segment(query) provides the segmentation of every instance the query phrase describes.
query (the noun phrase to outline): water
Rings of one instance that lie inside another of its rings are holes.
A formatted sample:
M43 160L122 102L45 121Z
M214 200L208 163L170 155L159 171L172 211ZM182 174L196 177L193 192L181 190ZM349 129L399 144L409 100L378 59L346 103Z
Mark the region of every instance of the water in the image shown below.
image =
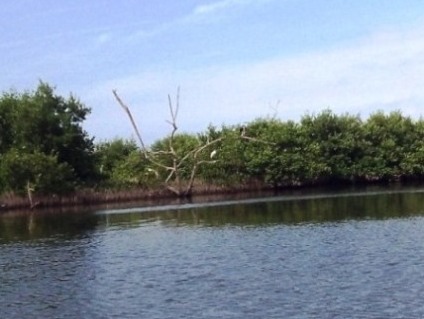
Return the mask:
M13 213L0 216L0 318L262 318L424 318L424 190L413 190L351 193L325 193L230 201L218 203L174 205L160 208L140 208L70 212Z

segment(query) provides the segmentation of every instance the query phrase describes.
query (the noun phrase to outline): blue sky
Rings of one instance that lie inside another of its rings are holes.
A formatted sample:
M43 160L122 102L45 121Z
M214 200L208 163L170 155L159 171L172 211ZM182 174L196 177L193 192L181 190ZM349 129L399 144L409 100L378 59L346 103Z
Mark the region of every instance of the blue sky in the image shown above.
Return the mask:
M177 87L181 87L180 131L201 132L210 124L239 124L260 117L276 115L282 119L298 120L305 114L317 113L328 107L336 113L360 114L364 118L378 110L388 111L399 110L415 119L423 115L424 97L424 2L420 0L157 0L89 1L16 0L3 2L0 11L0 47L1 65L0 90L33 90L40 79L56 87L57 92L66 96L71 92L93 110L83 126L98 141L117 137L132 137L133 132L125 115L114 100L111 90L115 89L130 106L146 140L151 142L169 133L167 95L175 95Z

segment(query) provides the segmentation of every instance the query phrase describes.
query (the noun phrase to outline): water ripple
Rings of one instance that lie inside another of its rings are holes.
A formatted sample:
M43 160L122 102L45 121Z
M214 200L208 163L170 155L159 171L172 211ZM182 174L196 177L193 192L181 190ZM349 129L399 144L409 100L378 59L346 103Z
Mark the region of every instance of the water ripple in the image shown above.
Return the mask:
M191 226L187 224L171 226L155 219L141 222L105 224L102 216L98 216L99 224L73 236L56 234L46 238L26 241L11 241L0 245L0 318L147 318L156 319L173 318L424 318L424 231L424 217L419 216L373 219L358 219L346 218L330 222L270 223L251 225L225 223L214 227ZM257 217L250 210L263 206L245 207L235 213L251 220ZM288 214L287 206L282 205L279 209ZM221 211L210 211L221 219ZM318 212L322 213L323 207L318 205Z

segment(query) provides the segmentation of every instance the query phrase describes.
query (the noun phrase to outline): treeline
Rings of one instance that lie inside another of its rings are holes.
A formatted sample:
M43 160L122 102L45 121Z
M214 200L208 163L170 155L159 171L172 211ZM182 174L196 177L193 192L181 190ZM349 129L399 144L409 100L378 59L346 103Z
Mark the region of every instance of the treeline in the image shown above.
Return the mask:
M196 134L181 133L164 137L148 147L148 151L155 155L154 160L132 140L118 139L96 143L83 129L81 125L91 110L73 96L66 98L57 95L52 87L41 82L35 91L21 93L7 92L0 97L0 193L19 194L23 195L30 191L38 194L68 194L79 189L123 189L136 188L149 190L160 189L170 174L165 168L178 158L184 159L178 166L178 183L187 182L194 175L193 166L196 166L195 175L196 185L241 188L253 184L265 187L279 187L333 183L337 182L348 183L421 179L424 175L424 123L423 119L413 120L397 111L389 114L377 112L365 120L350 114L337 115L329 110L316 114L303 116L299 122L287 121L269 117L257 119L245 124L218 127L210 126L203 132Z

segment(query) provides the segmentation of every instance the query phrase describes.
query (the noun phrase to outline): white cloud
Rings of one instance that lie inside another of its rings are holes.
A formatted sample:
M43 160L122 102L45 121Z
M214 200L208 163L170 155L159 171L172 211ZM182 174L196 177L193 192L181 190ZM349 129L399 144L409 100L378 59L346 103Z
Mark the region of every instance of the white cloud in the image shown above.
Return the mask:
M208 14L225 9L229 7L231 7L235 5L241 4L244 2L249 2L251 1L233 0L220 0L222 1L218 1L203 5L200 5L195 8L193 12L195 15L204 14Z
M405 114L417 117L423 114L424 98L424 26L409 30L388 30L348 44L343 47L337 47L326 51L314 52L300 56L267 60L251 64L228 65L181 71L171 70L153 71L117 80L99 87L96 92L92 91L92 97L105 94L104 88L113 83L133 105L141 105L140 109L133 109L143 124L143 128L153 139L163 136L167 131L167 125L160 126L167 117L166 93L174 92L177 86L181 84L181 108L180 127L193 131L199 131L206 128L209 123L219 125L223 123L234 124L252 120L256 117L274 113L270 105L275 105L279 101L279 115L283 119L298 119L307 112L318 112L325 108L329 108L338 113L360 114L364 116L379 109L387 111L399 109ZM123 114L119 115L116 109L115 117L125 121ZM123 124L116 123L115 128Z
M363 113L365 115L374 110L387 108L391 109L402 108L412 101L424 103L424 29L407 32L399 32L381 33L363 40L352 43L348 47L334 49L326 52L316 52L299 57L283 58L260 62L252 65L242 65L211 70L201 70L197 73L191 73L184 76L190 88L187 93L193 96L189 104L197 102L205 107L205 113L214 114L215 120L229 121L246 120L269 113L268 104L281 100L282 117L298 118L307 111L316 111L329 107L337 112ZM201 111L197 116L201 117Z
M231 8L245 6L252 4L258 5L276 0L221 0L197 6L190 12L173 20L168 21L154 26L144 27L140 30L137 30L126 36L124 39L129 42L134 42L148 38L158 37L172 30L178 29L182 26L189 26L193 27L194 25L212 21L216 18L215 14Z
M195 7L190 16L186 17L188 21L189 20L196 17L208 15L224 11L231 8L244 6L251 5L260 5L272 1L276 0L219 0L217 1L208 3L208 4L199 5ZM280 0L278 1L284 1Z

